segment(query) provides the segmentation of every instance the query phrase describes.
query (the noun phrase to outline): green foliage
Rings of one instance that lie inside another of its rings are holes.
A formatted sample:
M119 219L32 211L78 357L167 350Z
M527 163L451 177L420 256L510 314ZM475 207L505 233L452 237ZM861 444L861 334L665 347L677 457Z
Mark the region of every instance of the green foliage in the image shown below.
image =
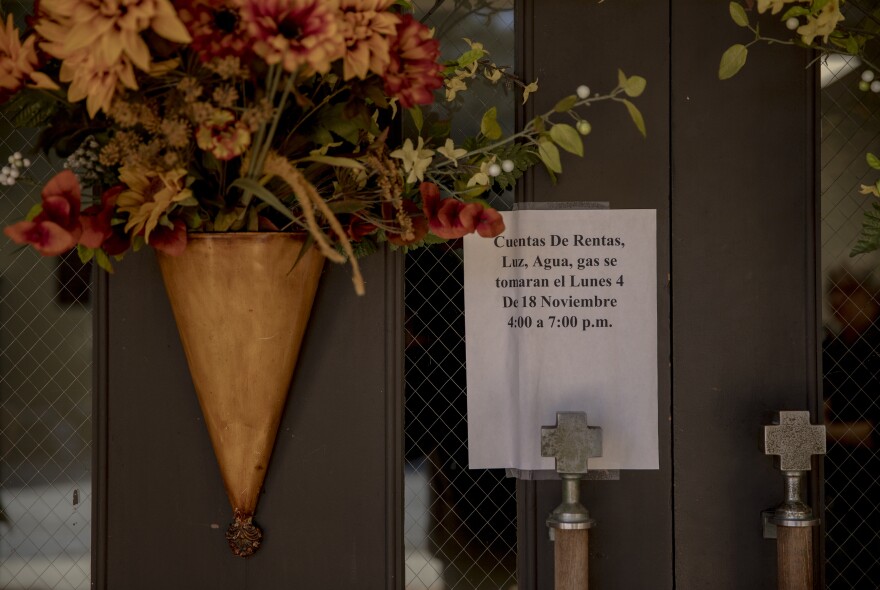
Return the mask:
M496 140L501 138L503 133L501 128L497 121L497 108L493 106L483 115L480 126L481 133L487 138L491 140Z
M880 160L877 156L872 153L867 153L866 158L867 164L872 168L876 170L880 170Z
M875 202L871 202L872 210L866 211L863 216L861 232L856 244L850 252L850 256L872 252L880 249L880 206Z
M734 44L725 51L722 56L719 67L718 74L719 79L723 80L731 78L739 72L745 64L747 59L748 51L747 46L740 44Z
M736 2L730 2L729 7L730 16L735 23L741 27L746 27L750 24L745 10L743 6Z
M368 256L374 253L378 250L378 245L372 237L367 237L359 241L353 241L351 244L355 258L360 259ZM344 256L346 254L340 245L336 245L336 250Z
M424 124L424 117L422 111L417 104L406 111L409 113L415 127L417 133L421 134L422 129Z
M577 102L577 95L569 95L560 100L554 107L554 112L559 113L570 111L574 107Z
M643 137L646 137L646 128L643 116L637 107L631 102L625 99L621 100L625 104L626 108L638 130L639 130Z
M545 136L539 139L539 144L538 155L547 168L550 172L561 173L562 171L562 167L559 150L553 142Z
M583 141L580 135L575 128L569 125L560 123L551 127L549 134L554 143L568 152L582 157L584 153Z
M495 182L500 190L506 190L513 187L526 171L540 161L538 156L524 144L510 144L495 152L499 160L509 160L513 162L515 168L510 172L503 172L495 178Z
M236 187L252 194L263 201L290 220L296 222L297 220L288 208L281 201L277 196L255 180L248 178L237 178L229 187Z
M646 86L646 80L640 76L632 76L628 77L620 70L618 70L618 79L619 85L624 91L626 95L632 98L640 96L643 92Z
M24 128L36 128L45 126L58 111L59 103L57 99L48 92L25 89L17 94L0 109L15 127Z

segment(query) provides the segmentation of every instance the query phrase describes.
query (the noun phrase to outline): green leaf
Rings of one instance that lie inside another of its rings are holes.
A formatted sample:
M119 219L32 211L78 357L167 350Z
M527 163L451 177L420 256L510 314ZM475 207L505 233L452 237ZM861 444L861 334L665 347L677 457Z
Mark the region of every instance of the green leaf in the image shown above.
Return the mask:
M492 140L498 140L502 135L502 131L500 126L497 121L497 109L493 106L483 115L480 126L481 133L489 139Z
M280 201L277 196L253 179L247 178L237 178L229 187L236 187L249 192L263 201L292 221L296 221L296 219L289 209Z
M582 138L575 128L566 124L557 124L551 127L549 134L551 138L558 146L571 153L582 157L584 153Z
M214 220L214 231L221 232L225 232L231 228L238 218L238 215L235 211L225 210L217 214Z
M553 110L558 113L567 112L573 108L577 101L577 95L571 95L565 97L558 102L555 106Z
M745 45L739 44L735 44L727 49L722 56L719 67L718 76L720 80L728 79L736 75L746 62L748 51Z
M94 259L99 267L107 272L112 274L114 271L112 264L109 257L103 250L99 248L94 250L95 257Z
M407 109L414 123L416 130L420 136L423 126L424 122L424 117L422 111L417 105Z
M801 6L793 6L786 11L782 16L780 20L785 21L792 17L797 17L806 15L810 14L810 10L808 8Z
M332 166L349 168L359 170L363 170L364 166L356 160L349 158L330 156L314 154L300 159L299 161L308 161L322 163Z
M872 153L867 153L866 156L867 163L872 169L880 170L880 160L877 156Z
M539 148L538 155L550 172L562 173L562 167L558 148L550 141L546 139L539 140Z
M857 38L853 36L849 36L846 40L844 46L846 52L852 55L858 54L860 51L860 46Z
M80 260L83 264L87 263L94 257L95 251L91 248L87 247L82 244L77 244L77 252L79 256Z
M329 202L328 207L334 214L339 213L353 213L368 208L368 202L358 199L341 199L343 200Z
M634 104L624 98L622 101L625 105L634 123L643 136L646 137L646 129L643 117L639 110Z
M737 25L741 27L747 27L749 23L748 17L744 8L744 7L737 2L730 2L729 7L730 16Z
M31 221L38 215L43 211L42 203L37 203L31 207L31 208L28 212L25 218L26 221Z
M640 76L632 76L627 78L623 85L624 92L630 97L637 97L642 94L646 86L646 79Z
M873 210L866 211L863 216L861 233L857 242L850 253L851 257L860 254L872 252L880 249L880 213L880 206L876 203L872 203Z
M456 63L460 66L464 67L469 65L485 56L485 51L478 49L472 49L462 54L458 59Z

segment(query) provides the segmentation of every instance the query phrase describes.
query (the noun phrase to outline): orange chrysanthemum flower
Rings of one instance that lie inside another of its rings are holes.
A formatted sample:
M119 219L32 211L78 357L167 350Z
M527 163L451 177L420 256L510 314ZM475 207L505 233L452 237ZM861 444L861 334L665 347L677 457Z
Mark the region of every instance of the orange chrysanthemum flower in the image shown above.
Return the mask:
M343 76L346 81L355 77L363 80L370 72L380 75L384 74L390 63L390 42L396 35L396 26L401 21L398 15L387 11L394 4L394 0L341 0L342 18L342 30L345 41L345 52L343 58Z
M241 15L252 38L254 52L271 65L280 63L287 72L294 72L304 66L319 73L329 72L332 62L344 55L344 40L339 31L338 0L244 0Z
M150 50L142 34L149 30L166 39L178 43L189 43L191 39L169 0L40 0L40 16L35 25L38 34L46 40L40 46L46 53L62 60L61 81L71 83L67 97L72 103L86 98L89 115L94 116L99 109L109 110L118 81L132 89L137 88L133 67L146 71L153 69Z
M0 22L0 103L26 85L49 89L58 89L48 76L35 70L39 67L39 61L35 46L35 36L30 37L22 43L11 13L7 18L5 26Z

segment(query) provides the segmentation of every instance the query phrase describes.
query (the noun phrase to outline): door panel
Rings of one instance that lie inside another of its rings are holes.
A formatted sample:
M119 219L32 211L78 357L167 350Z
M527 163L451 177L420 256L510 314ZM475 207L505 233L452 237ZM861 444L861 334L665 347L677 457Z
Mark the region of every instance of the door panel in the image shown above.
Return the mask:
M523 6L525 75L543 81L535 112L552 106L551 99L584 83L597 90L612 81L616 68L648 78L647 92L636 101L648 124L648 140L632 135L625 113L596 112L583 163L571 160L556 187L538 172L524 198L535 200L608 200L612 208L658 208L659 354L661 470L654 472L623 472L619 482L586 482L585 504L599 524L591 532L591 582L598 588L775 588L775 544L761 538L760 512L781 501L782 478L760 447L761 426L775 409L816 409L817 351L814 78L805 53L776 47L754 47L748 66L733 81L717 81L718 60L726 47L742 39L742 32L729 19L725 4L698 1L595 3L559 0L552 5ZM543 518L559 501L559 483L521 484L521 521L531 523L535 547L524 547L523 587L550 587L553 546L547 541Z
M555 187L543 170L535 172L521 198L530 201L609 201L611 208L657 208L658 227L658 296L659 419L660 469L656 471L623 471L620 480L584 483L584 503L598 523L590 532L590 582L597 588L648 588L659 590L673 587L672 496L670 397L670 294L666 280L669 270L670 157L669 152L669 6L658 1L589 3L580 0L558 0L522 5L522 68L525 79L539 79L540 91L530 102L530 115L551 109L560 96L573 93L578 84L586 84L595 92L609 92L617 83L618 67L629 75L642 75L648 80L647 91L634 101L646 119L648 131L646 140L639 134L622 105L601 103L586 113L594 129L585 141L585 158L563 158L563 173ZM532 523L532 540L521 537L521 553L520 588L552 588L552 549L543 520L560 501L559 482L520 483L521 521Z

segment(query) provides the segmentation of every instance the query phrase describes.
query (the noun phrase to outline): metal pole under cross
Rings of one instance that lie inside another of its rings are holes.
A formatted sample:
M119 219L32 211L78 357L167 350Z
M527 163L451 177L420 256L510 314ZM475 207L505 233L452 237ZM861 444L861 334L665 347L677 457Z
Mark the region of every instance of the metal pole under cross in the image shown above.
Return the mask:
M803 482L806 471L811 470L812 456L826 453L825 426L811 425L809 411L780 411L778 424L764 426L764 440L765 454L778 456L779 467L785 478L785 500L773 511L770 522L777 527L778 577L778 590L812 590L814 586L813 579L812 528L819 524L819 519L813 515L812 510L802 499Z
M588 426L586 414L582 412L558 412L556 426L545 426L541 428L541 456L555 458L557 471L562 479L562 502L551 514L546 522L553 535L554 543L555 590L586 590L588 586L588 531L595 523L587 510L580 502L580 488L582 476L588 472L588 458L601 456L602 449L601 428Z

